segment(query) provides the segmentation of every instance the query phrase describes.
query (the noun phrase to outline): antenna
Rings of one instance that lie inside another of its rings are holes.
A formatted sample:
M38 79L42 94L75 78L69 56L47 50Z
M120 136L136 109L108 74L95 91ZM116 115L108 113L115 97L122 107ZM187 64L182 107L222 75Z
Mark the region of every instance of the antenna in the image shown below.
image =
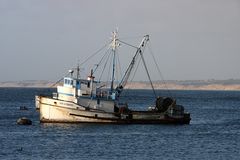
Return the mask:
M117 50L116 49L119 45L117 37L118 31L118 29L116 29L116 30L112 32L112 36L111 40L112 38L112 43L109 45L111 46L113 51Z

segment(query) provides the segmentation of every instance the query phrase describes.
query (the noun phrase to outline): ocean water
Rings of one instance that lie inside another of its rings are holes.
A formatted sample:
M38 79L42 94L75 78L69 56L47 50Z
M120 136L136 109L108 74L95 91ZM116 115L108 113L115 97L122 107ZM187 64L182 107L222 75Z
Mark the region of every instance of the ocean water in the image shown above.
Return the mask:
M186 110L191 113L192 120L189 125L111 125L103 124L99 125L95 124L43 124L39 123L39 115L35 108L34 96L37 94L50 94L55 89L21 88L0 88L0 159L84 159L107 159L111 160L132 159L202 159L212 159L217 160L236 159L240 159L240 92L236 91L171 91L170 93L166 91L156 91L160 95L165 95L169 94L177 99L178 103L184 105ZM152 91L148 90L130 90L124 93L123 99L129 103L129 105L136 109L143 109L153 102ZM24 126L16 124L17 119L24 116L30 118L34 123L30 126ZM20 106L25 106L29 109L25 111L19 109Z

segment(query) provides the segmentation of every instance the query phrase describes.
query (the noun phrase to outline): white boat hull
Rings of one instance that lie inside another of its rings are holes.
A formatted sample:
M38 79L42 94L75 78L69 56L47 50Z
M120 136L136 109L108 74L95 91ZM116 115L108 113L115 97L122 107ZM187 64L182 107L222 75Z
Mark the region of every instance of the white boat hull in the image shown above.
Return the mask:
M40 122L45 123L104 123L127 124L188 124L190 120L188 117L183 117L175 118L166 116L164 113L155 112L139 111L132 111L130 114L126 113L115 113L105 112L98 110L86 110L86 108L72 102L68 102L56 99L45 97L37 96L36 99L37 99L36 104L36 108L39 108L40 114Z
M117 116L113 113L108 113L101 111L98 110L94 111L93 110L89 111L85 110L85 108L72 102L67 102L55 99L44 97L39 97L37 102L37 108L39 108L40 112L40 121L43 122L70 122L74 123L81 122L96 122L109 123L114 121L120 118Z

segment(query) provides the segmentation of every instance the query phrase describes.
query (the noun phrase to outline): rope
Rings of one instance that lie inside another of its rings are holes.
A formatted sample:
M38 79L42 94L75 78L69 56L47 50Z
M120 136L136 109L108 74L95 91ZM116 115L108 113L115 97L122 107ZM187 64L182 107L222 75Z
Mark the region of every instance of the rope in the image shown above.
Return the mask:
M80 64L80 66L87 62L89 60L96 55L101 51L108 45L112 42L111 40L111 42L106 44L101 48L94 53L90 56L84 61Z
M103 57L101 59L97 65L97 66L93 72L94 74L95 72L101 64L102 63L105 56L109 53L109 48L105 53Z
M90 56L84 61L80 64L80 66L87 62L89 60L103 50L106 46L110 44L111 42L110 43L106 43L103 47L98 50ZM52 85L50 86L51 88L55 86L57 84L64 79L64 77L68 76L69 74L69 73L63 77L56 82Z
M111 54L111 51L110 53L108 49L107 54L108 52L108 56L105 63L102 71L100 75L99 80L100 81L104 72L109 59Z
M156 99L157 97L153 84L148 70L147 67L145 60L143 56L142 52L140 53L144 66L147 73L148 78L150 82L151 86L155 96Z
M136 49L137 49L139 48L135 46L125 42L118 39L118 41L128 46L132 47Z
M124 37L120 37L118 38L123 40L124 38L125 40L128 39L137 39L142 38L142 35L138 35L140 36L132 36Z
M120 61L119 54L116 54L117 60L117 66L116 64L117 68L116 70L117 74L116 76L117 78L117 83L119 83L119 81L122 76L122 70ZM121 77L118 77L119 76Z
M167 91L171 98L172 97L173 97L170 91L167 86L166 81L164 79L163 75L160 70L160 68L157 63L156 60L155 56L154 56L153 52L150 47L148 47L149 50L152 57L157 68L158 74L159 74L161 79L162 79L164 86L165 87ZM149 39L149 46L151 45L151 41Z

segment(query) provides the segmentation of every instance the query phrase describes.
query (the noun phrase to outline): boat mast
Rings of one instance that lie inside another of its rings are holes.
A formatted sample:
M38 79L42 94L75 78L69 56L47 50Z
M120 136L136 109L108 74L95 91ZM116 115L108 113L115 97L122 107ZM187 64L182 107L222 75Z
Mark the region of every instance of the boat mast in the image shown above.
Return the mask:
M87 79L89 82L90 80L90 90L91 94L90 94L92 99L93 95L93 84L95 76L94 78L93 73L93 69L91 69L90 77L89 75Z
M76 77L78 81L79 77L80 73L79 74L80 71L79 64L78 62L77 71L77 77Z
M78 80L79 78L80 72L79 74L80 71L79 64L78 62L77 71L76 80L75 93L75 97L78 97L78 89L80 89L79 86L80 85Z
M115 70L116 56L116 49L119 45L117 41L117 31L114 31L112 34L112 41L111 45L113 53L113 63L112 74L111 89L111 93L113 93L113 89L115 77Z

